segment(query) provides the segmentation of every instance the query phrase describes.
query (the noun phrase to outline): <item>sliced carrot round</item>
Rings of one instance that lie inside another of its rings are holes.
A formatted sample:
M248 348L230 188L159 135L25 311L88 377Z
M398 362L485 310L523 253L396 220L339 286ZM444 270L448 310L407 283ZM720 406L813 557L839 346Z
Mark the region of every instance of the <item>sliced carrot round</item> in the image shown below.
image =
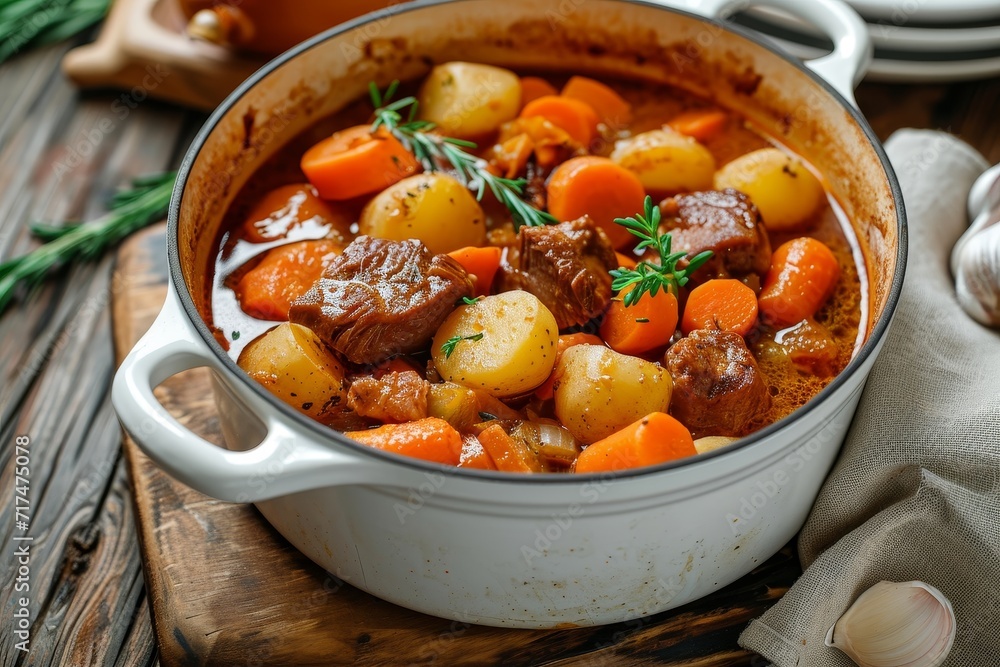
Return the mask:
M523 119L538 116L543 117L551 123L565 131L572 139L585 148L589 147L596 134L599 118L596 112L587 104L575 99L551 95L538 98L525 105L520 114Z
M712 279L693 289L688 298L681 323L681 330L686 335L697 329L713 329L736 333L742 336L749 334L757 320L758 314L757 296L753 290L738 280L732 279Z
M316 144L306 151L301 160L301 169L323 199L344 200L380 191L419 170L419 163L404 145L383 128L373 133L367 124L345 129Z
M639 242L625 228L615 223L614 219L635 215L643 210L646 193L642 183L636 175L607 158L596 156L583 156L570 159L558 167L551 176L547 188L549 212L560 221L568 221L587 215L605 231L615 248L619 248L632 241Z
M660 412L654 412L611 435L588 446L578 457L575 466L575 473L615 472L659 464L697 454L691 433L683 424L670 415Z
M285 238L292 230L308 221L314 221L321 225L334 223L338 229L348 229L351 223L345 213L334 209L330 204L320 199L312 185L303 183L277 187L264 195L248 214L243 227L243 238L252 243L261 243Z
M706 142L720 135L724 129L729 117L725 111L714 109L696 109L683 112L669 121L668 126L680 133L692 137L701 142Z
M759 309L765 322L779 326L788 326L813 316L833 292L840 273L840 266L833 252L821 241L808 237L800 237L784 243L773 252L770 268L764 282L763 288L758 298Z
M476 296L484 296L490 293L492 284L501 262L502 249L495 246L478 247L470 246L447 253L462 265L470 276L474 277L474 288Z
M561 92L562 96L584 102L594 109L601 121L613 128L620 128L629 124L632 118L632 112L631 105L626 101L614 90L602 83L591 78L580 76L573 76L566 84Z
M462 436L446 421L432 416L418 420L399 424L387 424L370 430L346 432L346 436L362 444L385 451L446 465L458 466L463 446Z
M558 94L557 89L545 79L538 77L529 76L521 78L521 86L522 94L521 99L523 106L539 98L547 96L554 96Z
M274 321L287 321L290 308L293 302L306 293L321 276L326 267L339 255L344 246L340 242L328 239L295 242L270 250L256 266L243 275L236 287L236 293L242 309L252 317Z
M660 289L655 296L644 294L637 303L626 307L622 298L628 292L622 292L611 304L602 322L600 330L601 336L610 348L623 354L639 355L667 345L676 331L678 319L678 303L674 293Z

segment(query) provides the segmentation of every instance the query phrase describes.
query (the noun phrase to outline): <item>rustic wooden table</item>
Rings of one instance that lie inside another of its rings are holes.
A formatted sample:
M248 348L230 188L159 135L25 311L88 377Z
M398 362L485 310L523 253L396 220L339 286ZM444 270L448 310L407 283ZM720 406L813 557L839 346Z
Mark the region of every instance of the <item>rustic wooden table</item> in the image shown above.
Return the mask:
M149 665L158 661L143 580L128 481L122 459L119 428L110 403L109 389L114 369L109 306L116 289L113 279L113 252L96 262L72 267L11 308L0 318L0 479L3 547L0 551L0 665ZM0 67L0 260L16 256L35 246L27 230L28 221L95 217L100 214L110 194L133 176L175 168L204 115L120 92L78 93L60 74L59 61L68 46L60 45L18 57ZM1000 161L1000 78L952 85L863 85L858 93L861 105L880 138L903 126L938 128L953 131L984 153L991 162ZM14 649L13 629L18 564L14 552L14 485L15 441L22 436L30 439L30 507L32 543L30 565L31 652L26 654ZM719 665L678 655L661 664ZM724 665L759 664L747 654L733 662L734 644Z

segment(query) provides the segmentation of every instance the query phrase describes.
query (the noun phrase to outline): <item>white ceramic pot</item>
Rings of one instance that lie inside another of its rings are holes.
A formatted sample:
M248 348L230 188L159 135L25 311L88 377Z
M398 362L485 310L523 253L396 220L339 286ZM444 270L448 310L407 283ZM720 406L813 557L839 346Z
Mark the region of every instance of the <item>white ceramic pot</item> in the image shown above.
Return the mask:
M865 28L855 14L834 0L768 0L760 4L785 8L829 30L837 47L829 57L801 66L756 37L721 21L651 3L613 0L461 0L416 2L337 27L285 54L258 72L215 112L195 141L180 170L168 218L171 289L160 317L123 363L115 379L113 399L122 423L148 455L175 477L214 498L254 503L279 532L314 561L359 588L414 610L471 623L528 628L601 624L649 615L699 598L741 577L784 545L800 528L840 446L865 381L884 337L901 285L905 253L905 226L898 185L870 128L853 106L851 92L870 54ZM821 171L859 232L871 284L869 336L846 370L800 411L714 454L618 475L515 475L445 468L365 448L292 411L243 374L216 342L203 320L206 275L224 211L252 172L306 126L363 94L369 82L421 76L432 62L454 59L637 78L677 85L716 98L809 158ZM197 365L212 368L228 451L208 443L181 426L156 402L151 389L171 375ZM695 8L717 18L735 4L711 0Z

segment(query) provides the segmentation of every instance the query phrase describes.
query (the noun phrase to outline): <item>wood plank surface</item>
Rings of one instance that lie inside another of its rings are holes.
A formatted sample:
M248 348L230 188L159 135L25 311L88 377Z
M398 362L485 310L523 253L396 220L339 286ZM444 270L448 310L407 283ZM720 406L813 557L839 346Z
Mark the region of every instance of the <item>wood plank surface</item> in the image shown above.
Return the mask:
M163 474L127 437L124 449L132 479L146 578L163 665L348 665L437 664L460 665L581 665L585 664L722 666L750 664L751 656L737 647L736 638L746 623L773 603L800 574L797 560L791 546L734 585L679 610L616 625L579 630L529 631L478 627L417 614L367 595L312 564L272 529L253 507L222 502L204 496ZM126 243L119 254L118 273L128 278L114 300L114 335L120 358L148 328L164 298L167 277L162 259L165 240L162 226L139 233ZM171 378L157 389L158 399L189 428L218 443L222 443L207 371L199 368Z
M0 537L0 665L153 665L158 659L149 609L159 603L144 585L130 489L108 392L115 365L110 318L112 296L124 287L114 281L111 254L96 262L70 267L0 316ZM59 74L59 62L69 43L19 55L0 66L0 261L22 254L37 246L26 225L36 219L92 218L102 213L109 194L135 176L174 167L205 116L147 100L122 116L119 91L78 92ZM533 633L516 643L498 644L490 654L463 653L462 638L489 644L491 631L423 621L437 633L410 649L424 663L450 664L452 657L508 664L621 664L624 655L635 664L732 665L762 664L735 647L735 632L751 614L749 605L781 593L780 566L712 601L715 610L732 609L731 616L716 612L711 627L702 631L703 617L683 614L637 627L615 626L576 633ZM880 137L906 126L951 130L980 150L992 162L1000 161L1000 78L948 85L861 85L858 101ZM16 560L14 553L14 438L20 434L31 437L31 591L32 645L27 655L13 648ZM210 651L238 644L225 635L191 639L189 646L213 647L187 664L273 664L288 657L289 645L281 638L270 641L254 635L250 619L242 627L241 645L222 654ZM356 621L339 660L372 665L385 658L385 646L398 636L416 638L415 629L387 611L384 620L365 629ZM301 613L361 594L313 570L297 582ZM248 591L239 603L253 621L268 620L284 610L260 605ZM209 417L209 408L174 388L176 401ZM221 582L243 571L235 560L230 569L218 573ZM183 572L146 573L183 581ZM135 283L130 289L162 290L160 285ZM204 601L202 614L217 613L209 599ZM265 539L278 540L257 522ZM704 658L706 646L717 650L713 658ZM400 664L401 658L393 654L385 664ZM287 632L306 631L289 623Z
M0 665L150 665L156 660L138 549L130 491L120 449L120 431L110 403L109 389L115 366L109 312L114 289L112 252L99 261L71 267L8 310L0 320L0 505L3 548L0 552ZM149 101L123 115L112 107L119 94L107 92L81 96L59 74L59 62L69 43L14 58L0 67L0 258L9 259L38 246L27 230L30 221L97 217L115 189L141 174L161 171L175 165L203 116ZM19 436L29 436L30 591L14 591L17 563L14 557L14 440ZM16 650L12 640L13 613L21 595L30 599L31 649L28 654Z

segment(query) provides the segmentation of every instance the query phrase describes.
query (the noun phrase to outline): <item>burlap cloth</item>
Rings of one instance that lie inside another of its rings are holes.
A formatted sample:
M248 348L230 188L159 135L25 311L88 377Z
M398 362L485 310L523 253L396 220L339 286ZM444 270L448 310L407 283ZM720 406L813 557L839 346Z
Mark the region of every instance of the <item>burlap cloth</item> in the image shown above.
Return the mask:
M1000 334L975 323L956 302L949 266L949 252L967 225L966 200L971 184L988 165L976 151L948 134L904 129L892 135L885 147L900 180L909 222L909 258L901 300L883 349L873 369L839 459L821 491L797 544L805 573L776 605L750 624L739 639L741 645L762 655L779 667L845 667L855 664L838 650L824 646L825 633L860 594L880 580L922 580L940 589L954 604L959 632L945 666L1000 667Z

